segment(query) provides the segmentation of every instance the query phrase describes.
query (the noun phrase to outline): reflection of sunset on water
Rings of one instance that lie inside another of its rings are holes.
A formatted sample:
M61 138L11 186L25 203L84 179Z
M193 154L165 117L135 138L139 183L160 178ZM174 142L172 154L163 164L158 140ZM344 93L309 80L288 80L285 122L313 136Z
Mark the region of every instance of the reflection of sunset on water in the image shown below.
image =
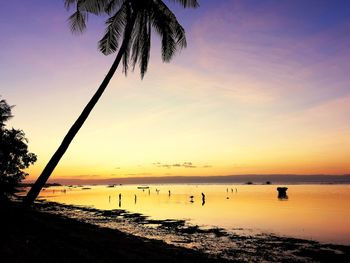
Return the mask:
M126 185L113 187L99 186L87 186L91 189L61 187L47 188L42 194L47 200L69 204L88 206L107 210L119 208L119 194L121 194L121 208L133 212L141 213L155 219L188 219L190 223L205 226L217 226L232 229L242 228L259 232L270 232L283 235L313 239L323 242L350 244L350 228L348 221L350 214L350 209L348 205L350 200L350 185L288 185L288 200L281 201L276 190L277 185L151 185L149 189L137 189L137 185ZM205 204L202 204L202 197L201 193L205 193ZM193 195L193 204L189 199ZM66 194L62 189L67 189ZM159 189L159 195L155 190Z

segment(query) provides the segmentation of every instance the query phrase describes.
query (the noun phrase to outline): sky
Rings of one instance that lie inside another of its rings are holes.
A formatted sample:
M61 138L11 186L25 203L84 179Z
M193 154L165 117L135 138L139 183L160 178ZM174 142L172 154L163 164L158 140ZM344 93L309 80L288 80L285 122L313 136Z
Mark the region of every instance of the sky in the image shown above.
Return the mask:
M95 179L160 176L195 176L253 174L350 174L350 33L350 2L333 0L286 1L250 0L222 0L216 1L202 0L198 9L184 9L165 0L186 30L188 47L177 54L170 63L163 64L160 57L159 38L153 38L150 64L146 76L141 80L139 71L131 72L125 77L119 70L52 175L52 179L69 178ZM14 117L7 126L23 129L29 141L29 149L38 155L38 162L28 169L29 179L34 180L40 173L81 111L102 81L114 59L113 55L105 56L98 51L97 42L103 35L105 17L90 17L87 31L81 35L73 35L66 20L72 12L65 9L61 0L0 1L0 94L10 105L16 105L13 110Z

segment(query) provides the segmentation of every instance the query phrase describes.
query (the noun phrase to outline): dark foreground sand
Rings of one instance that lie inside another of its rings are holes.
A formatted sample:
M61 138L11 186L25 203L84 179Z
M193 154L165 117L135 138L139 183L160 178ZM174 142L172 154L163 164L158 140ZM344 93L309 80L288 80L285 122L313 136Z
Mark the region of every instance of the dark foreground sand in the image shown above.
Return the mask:
M0 205L0 262L4 263L11 262L63 262L164 262L276 262L350 262L350 246L322 245L317 242L276 236L252 237L244 237L234 236L236 246L225 253L233 254L230 261L189 249L173 246L160 241L137 237L113 229L105 228L37 210L23 210L16 204L10 205Z
M228 262L223 260L210 259L207 255L191 250L168 245L160 241L145 239L126 234L116 230L102 228L82 222L32 210L24 210L17 206L1 205L0 228L0 260L2 263L29 262L61 263L70 262L114 262L112 263L121 262Z

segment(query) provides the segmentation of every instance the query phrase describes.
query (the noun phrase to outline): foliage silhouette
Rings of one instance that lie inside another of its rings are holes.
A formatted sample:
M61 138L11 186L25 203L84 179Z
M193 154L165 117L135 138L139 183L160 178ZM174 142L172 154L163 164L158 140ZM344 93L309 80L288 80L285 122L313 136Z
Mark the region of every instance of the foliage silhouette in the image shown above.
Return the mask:
M107 15L105 34L99 42L99 48L102 53L106 55L112 54L119 49L115 59L111 67L103 81L96 92L66 135L61 144L54 154L29 192L24 201L26 205L32 204L36 198L75 136L87 118L109 83L121 61L123 66L123 71L126 75L131 64L133 70L138 63L140 67L141 78L143 78L146 72L150 56L151 38L152 28L161 38L161 42L162 58L164 62L169 62L175 53L186 46L186 39L184 30L177 20L176 16L172 12L162 0L65 0L65 7L68 9L75 5L75 11L69 18L70 28L73 33L82 33L85 29L88 16L92 14L97 15ZM199 6L197 0L169 0L167 1L180 4L185 8L195 8Z
M17 191L17 186L28 174L21 170L28 167L36 161L36 155L32 153L28 152L27 140L23 131L12 128L10 129L6 129L5 122L12 118L11 110L13 106L9 106L5 100L0 100L0 201L6 200Z

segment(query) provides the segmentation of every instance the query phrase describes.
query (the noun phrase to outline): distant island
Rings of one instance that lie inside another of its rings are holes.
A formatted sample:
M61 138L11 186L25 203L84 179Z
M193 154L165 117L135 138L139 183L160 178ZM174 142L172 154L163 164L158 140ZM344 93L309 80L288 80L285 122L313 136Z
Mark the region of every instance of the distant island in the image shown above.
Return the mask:
M248 174L246 175L211 176L175 176L153 177L133 177L117 178L95 179L80 179L68 178L70 179L62 178L55 178L56 183L49 183L44 186L49 187L49 186L70 185L101 184L109 185L120 184L200 184L204 183L213 184L229 183L236 184L247 184L247 182L254 184L350 184L350 174L340 175L304 175L282 174L265 174L261 175L257 174ZM28 186L33 182L27 181L24 185Z
M62 186L62 184L58 183L47 183L43 186L46 187L51 187L58 186ZM21 187L30 187L32 186L34 182L25 182L27 183L22 183L18 185Z

